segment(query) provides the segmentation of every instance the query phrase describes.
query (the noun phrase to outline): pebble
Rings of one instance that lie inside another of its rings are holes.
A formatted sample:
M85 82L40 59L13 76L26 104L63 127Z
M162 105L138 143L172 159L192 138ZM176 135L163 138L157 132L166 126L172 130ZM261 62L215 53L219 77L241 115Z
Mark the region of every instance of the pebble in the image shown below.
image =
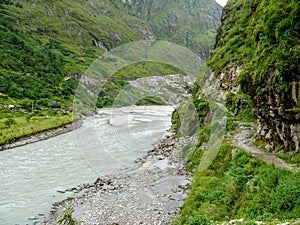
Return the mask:
M164 224L173 220L188 194L188 189L191 177L189 173L184 170L184 166L179 159L180 150L184 145L195 141L194 137L189 137L174 139L172 138L173 132L171 131L155 146L150 150L146 156L141 159L137 159L135 163L141 163L141 166L131 171L121 174L99 178L92 184L83 184L78 186L85 191L81 197L72 199L65 200L59 203L59 207L52 210L52 220L49 224L54 225L56 219L67 205L73 204L75 212L75 219L81 221L83 225L110 224ZM164 160L168 160L168 165L162 168L158 168L159 163L165 164Z
M28 220L37 220L37 217L31 216L33 217L29 217Z
M177 193L179 191L175 188L173 188L171 189L173 193Z

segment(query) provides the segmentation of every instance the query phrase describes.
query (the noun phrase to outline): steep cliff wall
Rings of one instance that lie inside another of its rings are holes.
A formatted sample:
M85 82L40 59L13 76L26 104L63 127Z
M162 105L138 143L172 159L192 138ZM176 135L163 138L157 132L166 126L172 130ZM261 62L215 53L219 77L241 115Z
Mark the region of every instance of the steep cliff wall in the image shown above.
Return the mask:
M221 80L220 86L229 92L230 96L243 93L249 95L248 105L254 104L252 112L257 119L258 123L257 138L269 141L271 149L283 150L295 153L300 152L300 55L300 8L299 1L295 0L288 1L280 0L265 0L261 1L253 0L230 0L224 10L222 16L222 25L219 29L217 35L217 42L213 54L208 64L215 74ZM234 106L239 107L236 101Z

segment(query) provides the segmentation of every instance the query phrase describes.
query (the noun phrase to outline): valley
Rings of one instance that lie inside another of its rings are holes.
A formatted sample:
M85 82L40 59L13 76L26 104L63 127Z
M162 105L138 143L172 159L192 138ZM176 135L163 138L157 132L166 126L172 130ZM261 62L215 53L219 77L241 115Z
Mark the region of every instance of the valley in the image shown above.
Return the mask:
M209 225L214 224L299 224L300 218L300 144L300 35L300 3L296 0L229 0L223 8L213 0L129 0L68 0L64 1L26 0L0 0L0 150L1 182L0 223L9 224L25 223L74 224L165 224ZM44 165L39 159L45 160L46 172L39 172L38 168ZM75 193L79 184L87 182L79 193ZM48 198L40 198L38 193L47 192ZM65 185L50 179L55 175ZM23 190L17 190L24 183L30 184ZM14 210L18 211L15 217L23 219L14 220ZM43 212L36 211L41 204Z

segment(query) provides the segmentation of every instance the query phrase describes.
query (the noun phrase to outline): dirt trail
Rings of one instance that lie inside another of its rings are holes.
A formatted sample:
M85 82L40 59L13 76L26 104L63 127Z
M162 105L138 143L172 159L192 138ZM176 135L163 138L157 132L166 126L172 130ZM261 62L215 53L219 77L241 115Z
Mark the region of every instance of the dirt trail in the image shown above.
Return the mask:
M243 123L245 124L240 124L240 126L239 133L233 135L232 140L233 144L239 148L240 148L251 154L253 157L258 158L270 164L274 164L276 167L289 170L293 172L299 172L300 169L295 167L292 165L287 163L273 154L268 152L263 151L262 149L255 145L254 144L254 139L252 138L255 128L254 129L254 124L250 123Z

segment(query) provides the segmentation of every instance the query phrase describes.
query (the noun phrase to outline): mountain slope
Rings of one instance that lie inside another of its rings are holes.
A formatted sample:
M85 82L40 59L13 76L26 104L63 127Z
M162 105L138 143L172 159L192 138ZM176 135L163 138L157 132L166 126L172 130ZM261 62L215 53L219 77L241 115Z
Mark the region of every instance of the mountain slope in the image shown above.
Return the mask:
M300 6L299 1L294 0L287 2L282 0L280 1L249 1L240 0L236 1L229 1L223 12L222 19L222 25L218 31L216 48L209 62L209 66L221 80L224 89L228 90L231 94L229 101L233 102L233 107L240 107L231 99L238 98L236 94L243 93L249 96L248 104L253 104L253 113L258 120L259 126L256 137L270 143L270 149L278 151L285 150L294 154L300 152L300 46ZM240 85L240 93L232 89L234 83Z
M81 75L90 63L104 52L122 44L138 40L151 39L155 37L173 41L191 48L206 58L212 46L212 37L219 23L220 13L220 8L213 0L210 4L205 1L169 1L157 2L147 1L143 2L133 1L129 3L124 1L77 1L73 0L63 1L21 1L1 0L0 5L1 18L0 23L1 34L0 57L0 67L4 75L11 72L24 73L31 73L32 79L39 80L40 76L48 80L56 80L49 84L55 89L59 89L64 82L61 77ZM0 92L14 98L13 91L8 90L7 86L20 86L19 89L26 88L21 84L25 82L19 80L8 84L1 88ZM201 43L192 41L201 36ZM148 10L141 10L136 6L141 6ZM190 38L186 38L186 33L191 33ZM151 16L145 17L150 9ZM56 94L62 90L55 90ZM34 98L40 98L37 94ZM46 82L41 82L46 86ZM49 90L49 94L54 90Z
M0 84L0 144L22 136L63 125L72 121L72 107L74 94L80 77L92 62L107 50L129 42L147 38L151 34L150 29L146 22L119 10L109 3L101 1L94 2L80 1L15 1L5 0L0 2Z
M152 17L148 19L143 15L144 11L137 13L134 6L129 5L125 1L113 0L99 0L91 1L76 0L56 1L34 0L30 1L24 0L0 0L0 118L0 143L24 134L20 126L24 126L18 121L25 121L30 129L31 116L39 116L39 121L54 116L65 123L65 117L71 117L73 98L79 79L84 73L90 64L105 52L123 44L140 40L154 39L164 36L171 20L166 20L161 27L154 32L154 26L156 22ZM178 69L156 63L120 71L126 79L134 72L133 77L137 78L139 74L150 76L153 67L156 74L177 73ZM125 82L121 79L106 84L107 90L106 96L99 96L98 108L109 105L113 102L113 93L117 93ZM220 6L210 9L208 14L204 14L209 22L203 32L209 31L210 35L214 33L219 20L220 13ZM154 15L165 14L168 6L162 0L164 13L146 2ZM181 30L185 29L190 31L193 27L185 25L193 22L194 16L185 21L180 21ZM205 56L213 43L204 41L201 45ZM194 35L202 35L198 26L202 24L196 22ZM173 6L172 10L179 6L176 0L167 2ZM191 46L181 38L177 42L182 45ZM177 9L172 14L182 16L181 10ZM9 120L8 117L14 117L16 121ZM163 102L159 99L155 99L158 104ZM173 37L165 39L173 42ZM195 52L203 51L196 47ZM218 15L211 18L209 14ZM20 130L20 132L12 132L12 130ZM181 1L185 4L191 1ZM191 6L198 7L198 3ZM210 4L203 4L204 8ZM36 132L34 127L31 132ZM31 131L26 129L26 134ZM38 130L44 129L40 126ZM69 118L68 122L73 119ZM212 5L216 4L212 1Z
M219 19L221 15L222 8L214 1L192 0L193 1L181 0L177 1L171 0L159 1L161 0L126 0L118 3L120 8L127 9L132 14L149 22L155 36L159 39L165 40L179 44L182 44L192 50L196 53L199 54L202 59L207 60L209 57L214 44L215 30L219 27L220 23Z
M287 1L283 0L229 0L222 13L222 24L217 33L216 47L206 69L203 74L210 78L205 80L208 87L201 86L201 82L196 83L193 92L193 102L197 109L200 124L197 143L191 144L182 149L182 154L187 162L187 169L193 172L193 182L190 195L187 199L175 224L287 224L299 225L300 211L300 175L299 171L300 109L300 5L298 0ZM173 120L178 128L186 115L179 115L180 108L173 116ZM212 119L217 108L224 113L222 119ZM225 104L228 110L223 110L222 96L226 97ZM221 144L209 143L217 137ZM216 99L211 98L215 91L219 94ZM218 136L222 124L225 132ZM226 125L221 123L226 114ZM266 149L273 153L265 153ZM274 153L285 160L279 159Z
M51 2L37 1L33 2L21 1L17 3L6 1L0 5L1 18L0 23L1 34L0 57L0 66L3 80L0 92L14 98L20 99L25 98L37 99L44 98L50 99L55 97L66 98L73 94L70 89L74 88L68 78L63 79L64 75L69 77L82 74L90 63L91 63L104 52L119 45L132 41L148 38L149 27L146 23L139 19L122 12L104 2L100 1L95 3L83 1L66 1L62 2L58 1ZM35 84L40 83L47 90L45 94L41 95L35 88L42 90ZM142 27L136 28L130 28L132 24ZM24 93L32 90L32 94ZM8 79L9 76L12 80Z

